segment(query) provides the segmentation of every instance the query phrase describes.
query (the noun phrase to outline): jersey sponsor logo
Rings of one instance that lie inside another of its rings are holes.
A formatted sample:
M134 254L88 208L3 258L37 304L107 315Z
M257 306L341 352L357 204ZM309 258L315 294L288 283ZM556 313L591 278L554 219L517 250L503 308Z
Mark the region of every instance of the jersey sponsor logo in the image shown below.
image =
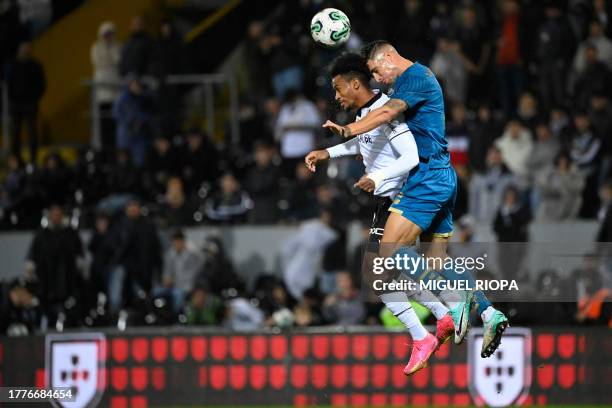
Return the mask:
M528 396L532 380L531 371L531 361L532 343L531 330L523 328L510 328L505 331L502 344L491 357L484 359L480 355L483 339L483 331L474 329L469 333L468 342L469 390L477 406L505 407L513 405L520 406Z
M367 134L358 135L360 143L371 144L373 144L373 141L371 136Z

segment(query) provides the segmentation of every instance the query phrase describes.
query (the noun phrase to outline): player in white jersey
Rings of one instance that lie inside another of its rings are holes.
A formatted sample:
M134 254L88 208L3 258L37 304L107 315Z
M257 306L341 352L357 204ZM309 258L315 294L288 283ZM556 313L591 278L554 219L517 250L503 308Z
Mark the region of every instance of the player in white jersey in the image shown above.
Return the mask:
M408 174L412 169L416 169L420 159L414 138L405 122L397 120L380 126L345 142L324 150L317 150L309 153L305 159L306 166L314 173L318 162L333 158L351 155L362 155L366 173L355 185L368 192L372 192L377 198L377 205L370 230L370 242L377 244L382 236L388 215L388 210L395 196L400 190ZM431 356L435 349L420 350L418 344L426 340L436 346L448 340L453 334L454 326L447 308L439 301L435 301L431 293L414 292L410 294L419 302L431 310L438 320L436 337L430 334L422 325L415 312L410 305L407 292L402 291L377 293L379 297L391 311L408 329L414 341L412 356L404 372L409 376L425 366L419 363ZM332 84L335 91L335 98L342 108L348 110L357 110L357 120L366 116L369 111L384 105L390 98L383 93L373 90L369 87L370 74L364 59L356 54L344 54L334 61L331 68ZM366 258L365 263L371 262Z

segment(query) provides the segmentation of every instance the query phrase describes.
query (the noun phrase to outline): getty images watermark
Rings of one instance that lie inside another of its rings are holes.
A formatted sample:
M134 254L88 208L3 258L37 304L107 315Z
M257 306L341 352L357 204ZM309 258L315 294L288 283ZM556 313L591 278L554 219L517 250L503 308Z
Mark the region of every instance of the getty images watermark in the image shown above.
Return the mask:
M419 257L399 253L389 257L374 257L372 263L372 272L376 275L396 275L396 279L376 279L372 280L372 286L375 291L406 291L427 290L432 291L449 290L520 291L517 281L513 279L475 279L474 275L485 269L486 254L474 257L467 256L459 257L428 257L423 254ZM402 278L400 274L404 275L408 278Z

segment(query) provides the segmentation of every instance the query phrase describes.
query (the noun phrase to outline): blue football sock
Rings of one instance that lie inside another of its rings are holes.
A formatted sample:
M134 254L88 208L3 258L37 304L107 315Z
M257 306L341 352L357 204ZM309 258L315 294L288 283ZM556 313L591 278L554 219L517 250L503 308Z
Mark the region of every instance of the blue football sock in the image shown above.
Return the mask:
M474 298L477 304L477 311L479 316L490 306L492 306L492 304L486 296L483 291L479 290L474 292Z

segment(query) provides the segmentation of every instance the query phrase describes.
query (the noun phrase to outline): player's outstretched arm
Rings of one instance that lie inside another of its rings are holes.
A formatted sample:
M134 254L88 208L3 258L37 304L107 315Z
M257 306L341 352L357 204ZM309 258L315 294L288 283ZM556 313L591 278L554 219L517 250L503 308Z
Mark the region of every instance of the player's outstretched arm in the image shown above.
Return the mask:
M328 120L323 125L323 127L329 129L333 132L343 137L350 137L354 135L368 132L383 124L391 121L404 111L407 109L407 104L403 101L399 99L391 99L382 106L369 112L365 117L358 121L345 126L342 126Z
M305 158L305 163L308 169L312 172L316 172L316 164L321 161L327 160L333 158L359 154L359 147L357 139L352 139L324 150L316 150L309 153Z

